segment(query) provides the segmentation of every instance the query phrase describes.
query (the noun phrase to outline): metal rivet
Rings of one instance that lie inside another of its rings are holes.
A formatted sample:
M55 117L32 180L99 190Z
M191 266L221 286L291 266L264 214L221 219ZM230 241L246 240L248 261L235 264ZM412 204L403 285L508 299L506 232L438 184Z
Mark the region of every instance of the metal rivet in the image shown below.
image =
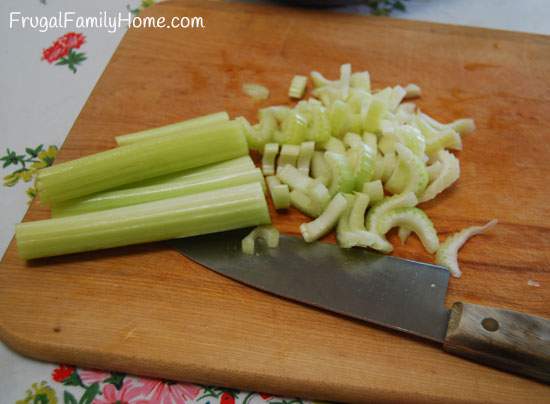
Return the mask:
M484 318L481 323L484 329L491 332L497 331L499 329L499 325L498 321L493 318Z

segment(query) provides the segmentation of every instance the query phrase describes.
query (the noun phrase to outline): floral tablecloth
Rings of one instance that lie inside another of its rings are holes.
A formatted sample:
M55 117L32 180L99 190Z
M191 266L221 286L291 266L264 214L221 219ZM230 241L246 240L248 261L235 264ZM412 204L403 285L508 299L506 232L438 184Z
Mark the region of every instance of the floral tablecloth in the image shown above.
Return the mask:
M27 200L34 196L32 180L37 170L52 164L57 151L89 94L123 35L124 28L113 33L91 28L76 31L59 27L44 31L25 29L19 26L9 27L10 13L17 12L29 16L54 16L60 11L73 11L78 15L97 15L100 10L108 13L127 12L138 14L140 10L153 4L155 0L96 0L92 2L61 0L3 0L0 5L1 19L0 32L2 36L0 72L0 162L5 185L0 191L0 255L4 252L13 235L13 227L22 217L27 207ZM284 399L261 393L240 392L230 389L143 378L122 374L80 369L71 366L42 363L21 357L0 343L0 403L154 403L200 403L205 404L224 403L302 403L300 399ZM482 2L463 0L441 2L436 0L411 0L406 3L408 12L393 14L398 17L499 28L550 34L550 9L544 0L534 0L519 2L512 0L490 0ZM365 13L370 10L365 6L354 6L342 11Z

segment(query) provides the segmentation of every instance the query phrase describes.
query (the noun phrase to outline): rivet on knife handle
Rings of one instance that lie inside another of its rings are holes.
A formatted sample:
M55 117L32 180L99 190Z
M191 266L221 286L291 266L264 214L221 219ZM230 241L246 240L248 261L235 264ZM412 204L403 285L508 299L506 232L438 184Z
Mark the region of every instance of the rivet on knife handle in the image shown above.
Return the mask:
M458 302L453 305L450 316L449 324L444 344L444 349L449 352L496 368L534 378L550 384L550 321L542 318L517 312L478 305Z

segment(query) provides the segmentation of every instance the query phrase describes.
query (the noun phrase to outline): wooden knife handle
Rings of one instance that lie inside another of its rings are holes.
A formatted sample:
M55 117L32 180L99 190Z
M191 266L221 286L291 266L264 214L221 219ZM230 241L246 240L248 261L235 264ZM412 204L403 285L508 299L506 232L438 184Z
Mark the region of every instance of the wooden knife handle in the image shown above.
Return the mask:
M550 383L550 320L517 312L472 304L457 302L452 307L446 336L443 347L445 351L458 355L483 364L507 371L534 378L545 383Z

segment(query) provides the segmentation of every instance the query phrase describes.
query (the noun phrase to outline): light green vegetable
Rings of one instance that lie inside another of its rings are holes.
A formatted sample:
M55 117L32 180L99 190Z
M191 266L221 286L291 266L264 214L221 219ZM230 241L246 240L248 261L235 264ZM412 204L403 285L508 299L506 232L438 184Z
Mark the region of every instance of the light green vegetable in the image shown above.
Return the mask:
M378 143L377 145L378 140L377 136L375 134L367 132L364 132L362 138L363 142L370 147L374 154L376 154L378 150Z
M137 142L123 147L116 148L42 169L37 173L36 188L42 202L50 204L80 197L142 180L231 159L248 154L247 144L240 122L229 121L218 124L202 127L175 135Z
M126 207L68 217L58 218L22 223L16 226L16 237L19 254L23 259L31 259L154 241L184 237L270 223L269 212L262 188L258 183L244 185L191 195L167 199Z
M299 171L306 175L309 175L310 169L311 160L315 149L315 142L311 141L301 143L300 150L297 162L297 167Z
M308 216L314 218L318 217L321 213L321 209L319 205L315 204L310 196L303 192L298 190L293 190L290 194L290 203L301 212Z
M368 195L371 203L376 203L382 201L384 197L384 192L382 183L379 179L374 181L368 182L363 184L362 192Z
M344 143L339 139L331 136L322 146L326 151L330 151L335 153L344 154L346 150L345 147Z
M460 165L458 159L451 153L445 150L442 150L437 154L438 160L442 165L440 173L428 186L422 195L419 199L420 202L425 202L432 199L449 187L460 177Z
M413 192L418 196L422 194L428 185L429 176L426 170L425 164L410 149L399 143L396 145L396 149L399 155L399 159L397 167L393 172L392 175L386 183L386 189L395 194L406 192Z
M457 278L461 277L461 271L458 264L458 258L457 260L458 251L465 243L468 239L476 235L483 233L497 224L497 220L494 219L483 226L474 226L466 228L447 237L447 238L441 245L437 251L436 256L436 264L446 267L450 271L453 276Z
M428 172L430 182L434 181L440 174L443 167L442 163L439 161L435 161L434 163L426 167L426 171Z
M242 246L242 251L246 254L253 255L255 251L255 244L257 239L262 239L266 244L269 248L274 248L278 247L279 243L279 239L280 235L277 229L271 225L261 225L252 230L247 236L243 238L241 242Z
M413 207L417 204L418 200L413 192L407 192L409 193L400 194L385 198L382 202L375 204L369 211L366 218L366 226L367 230L376 233L380 232L378 229L380 217L392 210L404 207Z
M275 143L265 143L262 159L262 171L264 175L273 175L275 172L275 161L277 156L279 152L279 144Z
M405 91L406 93L404 98L406 99L417 98L421 96L421 89L417 84L411 83L405 86Z
M371 85L370 76L368 71L365 71L361 72L356 72L351 74L350 83L351 88L361 89L367 92L368 93L370 93L371 89Z
M129 134L118 136L114 138L119 146L125 146L140 141L154 139L163 136L169 136L200 127L212 125L227 121L229 120L229 115L224 111L194 118L168 125Z
M298 145L306 140L308 128L308 122L306 117L298 111L292 110L287 116L282 125L282 130L274 135L274 140L282 144L287 144Z
M333 136L340 138L344 136L344 135L351 130L350 119L351 111L349 106L345 102L340 100L336 100L331 106L329 117L331 125L331 132Z
M291 189L295 189L305 193L307 193L310 186L313 184L314 180L310 177L304 174L295 167L290 165L286 165L278 168L277 172L277 176L281 182L288 185Z
M375 173L375 164L374 153L370 147L361 141L361 143L357 143L347 151L347 157L352 168L355 179L355 190L361 191L364 184L372 179Z
M281 152L278 159L277 164L277 170L287 165L296 166L297 161L300 151L300 146L294 145L284 144L281 148Z
M306 76L299 75L295 75L292 80L290 85L288 94L290 98L294 98L299 99L303 97L307 84L307 80L308 80Z
M424 246L429 253L435 253L439 247L439 242L436 231L431 221L423 211L417 208L411 207L404 207L390 210L381 215L378 219L377 230L379 235L385 235L391 228L399 226L409 229L416 233Z
M365 217L366 211L369 205L369 198L367 194L361 193L355 193L355 199L351 210L349 216L349 226L351 231L362 231L366 230L365 225Z
M275 176L267 176L266 181L268 186L269 192L271 196L274 207L278 210L283 209L288 209L290 205L290 191L288 185L284 184L281 184L280 180Z
M374 133L379 133L381 129L381 123L383 119L387 112L387 105L381 100L377 98L374 98L369 105L368 109L363 114L363 130Z
M310 242L317 240L329 232L336 224L341 215L345 210L347 206L346 198L341 195L343 194L336 194L321 215L311 222L304 223L300 226L300 230L305 241Z
M348 160L345 155L329 151L326 151L324 157L331 170L331 182L329 188L330 195L333 196L339 192L348 193L354 190L355 186L355 180L352 168Z
M242 91L247 95L256 100L264 100L268 98L270 93L268 88L262 85L254 83L244 83L242 86Z
M315 151L312 158L311 167L311 171L312 177L318 180L325 185L329 185L332 177L331 171L329 166L325 159L323 152L319 151Z
M398 232L398 236L401 242L401 244L405 244L408 238L412 232L413 231L405 227L399 227Z
M311 105L311 119L307 137L309 140L313 140L318 143L323 143L328 141L331 135L331 126L329 118L327 113L324 107L320 105Z

